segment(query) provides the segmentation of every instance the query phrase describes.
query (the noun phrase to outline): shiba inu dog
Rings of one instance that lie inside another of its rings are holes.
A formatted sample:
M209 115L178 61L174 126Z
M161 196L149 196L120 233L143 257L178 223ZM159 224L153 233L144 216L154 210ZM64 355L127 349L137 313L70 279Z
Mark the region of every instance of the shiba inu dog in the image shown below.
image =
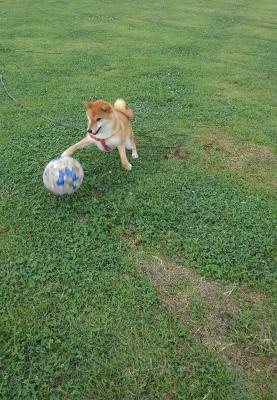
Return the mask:
M103 100L98 100L94 102L85 102L81 103L86 107L86 114L88 119L87 134L81 141L73 145L63 152L61 156L69 156L77 150L91 145L95 145L102 151L109 152L115 148L118 148L122 166L127 170L131 170L132 166L129 162L126 155L126 149L132 150L132 158L138 158L135 140L135 136L130 121L133 115L133 111L127 107L125 101L121 99L117 99L113 107L110 103Z

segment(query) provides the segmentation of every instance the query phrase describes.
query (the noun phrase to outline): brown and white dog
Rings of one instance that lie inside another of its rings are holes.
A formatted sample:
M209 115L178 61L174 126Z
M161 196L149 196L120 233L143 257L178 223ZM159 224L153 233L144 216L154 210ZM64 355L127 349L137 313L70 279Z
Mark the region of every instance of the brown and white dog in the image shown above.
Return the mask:
M86 106L86 112L88 120L87 134L85 138L70 147L62 153L62 157L69 156L77 150L94 144L102 151L108 152L116 148L118 148L122 166L127 170L131 170L132 166L129 162L126 155L126 149L132 150L132 158L138 158L137 148L136 150L135 136L130 121L133 115L133 111L127 107L125 101L121 99L118 99L113 106L109 103L103 100L98 100L94 102L85 102L81 103Z

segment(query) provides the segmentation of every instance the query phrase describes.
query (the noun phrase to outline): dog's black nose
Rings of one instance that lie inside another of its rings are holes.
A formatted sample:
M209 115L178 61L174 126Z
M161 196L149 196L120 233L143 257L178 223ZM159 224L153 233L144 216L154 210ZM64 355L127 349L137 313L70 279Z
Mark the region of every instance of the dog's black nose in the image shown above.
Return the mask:
M92 133L92 129L87 129L87 133Z

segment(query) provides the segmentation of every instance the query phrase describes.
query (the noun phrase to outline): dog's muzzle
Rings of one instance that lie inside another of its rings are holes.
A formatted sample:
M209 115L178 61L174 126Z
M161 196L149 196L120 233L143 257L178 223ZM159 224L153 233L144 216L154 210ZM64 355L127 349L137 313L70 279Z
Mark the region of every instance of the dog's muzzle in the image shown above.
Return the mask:
M99 132L101 128L101 125L96 131L94 134L95 136L98 132L99 134ZM88 133L92 134L93 132L93 130L91 129L87 129L87 133Z

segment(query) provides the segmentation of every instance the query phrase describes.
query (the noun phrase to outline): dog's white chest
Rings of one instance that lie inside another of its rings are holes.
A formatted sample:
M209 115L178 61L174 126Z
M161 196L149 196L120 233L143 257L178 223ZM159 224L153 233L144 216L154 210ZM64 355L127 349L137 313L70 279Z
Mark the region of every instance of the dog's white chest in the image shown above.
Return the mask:
M113 149L117 147L118 147L119 143L119 141L118 137L114 136L111 137L106 140L106 141L108 145L111 149Z
M105 152L109 152L113 150L116 147L118 147L119 141L118 137L112 136L106 138L100 137L102 136L94 135L90 134L89 136L90 138L99 149L100 150Z

